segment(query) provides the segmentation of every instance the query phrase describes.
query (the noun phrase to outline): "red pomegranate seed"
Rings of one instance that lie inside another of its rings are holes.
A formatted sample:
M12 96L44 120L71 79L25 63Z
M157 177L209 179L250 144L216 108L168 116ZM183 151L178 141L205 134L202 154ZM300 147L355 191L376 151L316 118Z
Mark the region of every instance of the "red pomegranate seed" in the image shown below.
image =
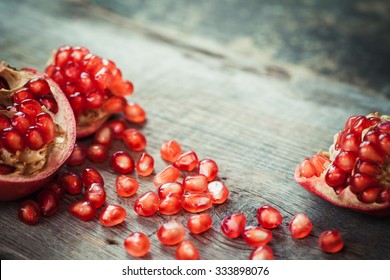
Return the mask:
M94 207L95 208L99 208L105 203L106 199L106 192L103 186L104 185L102 185L98 183L92 183L91 185L87 187L85 192L84 195L86 200L90 202Z
M60 175L58 179L58 183L69 193L74 195L82 192L83 185L83 181L81 177L76 173L72 172L68 172Z
M58 109L58 104L54 97L51 95L48 95L44 96L39 99L39 103L43 106L44 106L50 111L55 114L57 113L59 108Z
M38 204L35 201L31 200L24 200L19 207L18 212L18 218L23 222L29 225L32 225L38 222L40 218L40 208Z
M64 197L66 190L61 185L54 182L50 182L49 185L44 188L44 190L50 191L54 193L61 199Z
M189 217L187 221L187 227L190 232L194 234L199 234L204 232L210 229L212 225L212 218L209 213L202 213L200 214L196 214Z
M328 253L336 253L340 251L343 247L344 244L342 238L341 234L338 231L334 230L329 230L321 233L318 240L319 247L325 252Z
M258 247L263 246L269 243L272 239L272 233L270 230L259 227L248 226L247 228L246 226L242 234L243 238L248 245L254 247Z
M48 83L45 79L37 77L35 77L27 82L25 86L25 87L29 89L30 91L35 97L39 97L50 94L51 92L50 87Z
M5 175L13 173L15 171L15 167L8 165L0 163L0 175ZM1 140L0 143L1 144ZM1 148L1 145L0 146Z
M108 88L111 83L112 79L112 75L110 70L108 68L104 67L103 67L95 74L94 78L97 84L99 89L102 90Z
M139 130L131 128L124 130L123 133L123 140L124 142L130 150L135 151L142 151L146 148L147 142L145 137Z
M16 153L16 151L21 151L25 149L26 145L24 140L22 136L15 128L10 127L3 129L3 130L1 134L1 141L3 146L11 153Z
M12 126L16 129L23 135L24 135L29 127L30 127L31 123L29 118L25 113L21 112L16 112L14 116L11 118L10 122Z
M363 173L358 173L351 176L350 181L350 189L353 193L357 194L370 187L376 186L378 182L378 180L375 176L371 176Z
M154 214L158 210L159 206L159 200L157 194L151 191L148 191L137 198L134 204L134 211L138 214L142 216L150 216Z
M20 89L14 93L13 98L13 102L19 104L24 100L29 99L33 99L34 97L32 93L31 93L29 89L25 88L22 88Z
M272 229L278 227L282 222L282 216L278 210L268 205L265 205L257 209L257 217L259 224L263 227L268 229Z
M185 233L185 229L183 225L175 220L172 220L165 223L159 228L157 232L157 236L160 242L165 245L175 245L179 243L184 239Z
M167 195L172 194L178 194L181 198L182 194L183 196L184 190L181 183L177 182L171 182L173 183L168 183L161 185L158 189L158 195L160 199L164 199Z
M120 96L124 96L132 94L134 88L132 83L128 81L121 81L118 83L116 83L110 86L110 89L114 95Z
M116 180L116 191L119 196L125 197L129 197L134 195L137 191L139 187L139 184L137 180L129 176L125 175L120 175Z
M86 93L92 90L96 87L93 78L86 72L82 72L80 75L77 85L80 88L81 92ZM74 90L73 92L75 92Z
M104 103L103 107L106 112L113 114L118 114L124 112L127 100L123 97L117 96L112 96Z
M369 187L371 188L367 188L363 191L359 193L358 198L361 202L368 203L373 203L377 201L380 194L381 193L385 190L384 189L383 187Z
M158 187L164 184L177 181L178 180L180 176L180 172L178 169L171 165L169 165L159 173L154 176L153 181L154 185Z
M208 182L209 182L213 181L216 177L218 173L218 166L216 162L214 160L210 159L204 159L198 162L198 173L206 176Z
M36 114L36 125L39 129L41 133L43 139L46 145L47 144L53 142L55 138L56 133L56 129L55 124L51 116L47 113L42 113Z
M124 119L123 119L117 118L119 119L115 119L107 123L107 126L111 129L113 133L113 137L116 139L122 139L123 137L123 133L127 128L128 127L127 124Z
M113 153L110 160L110 163L113 169L117 172L121 174L126 174L132 172L134 169L135 164L130 154L124 151L118 151L114 153Z
M373 143L366 141L365 141L360 144L359 151L358 155L361 160L369 162L374 163L380 164L384 162L386 157L386 154L381 152Z
M87 158L92 162L97 163L101 163L105 161L108 157L108 151L106 147L100 144L92 144L92 145L88 147L87 154Z
M45 144L41 133L39 129L35 126L32 126L27 129L24 139L27 146L28 147L33 150L40 150Z
M192 175L186 176L183 180L183 187L186 191L194 193L201 193L206 191L207 189L208 184L207 183L207 177L201 174L194 174L196 175Z
M8 128L12 125L11 124L10 119L6 116L4 115L0 115L0 133L3 129Z
M67 165L70 166L75 166L82 165L85 161L87 154L87 150L83 143L77 142L76 141L74 148L74 149L67 162Z
M143 151L140 156L136 163L135 167L137 171L137 173L141 176L149 176L154 170L154 158L150 155L144 152Z
M90 201L76 201L68 207L68 209L69 213L73 215L75 217L83 221L89 221L93 219L96 213L96 209Z
M240 213L235 213L231 215L224 218L221 223L221 227L222 233L226 236L230 238L235 238L239 237L244 230L245 228L246 222L246 218L244 214Z
M340 148L344 151L349 152L357 152L359 148L360 141L360 137L359 136L355 134L349 133L350 134L346 134L344 138L342 139Z
M300 176L303 177L308 178L312 178L310 177L316 176L316 170L314 166L309 158L306 158L300 163L299 168Z
M60 207L60 198L54 193L50 191L43 190L38 194L37 198L37 202L40 208L40 212L42 215L47 217L52 216L57 213Z
M76 83L81 73L80 66L75 63L71 61L69 61L64 65L63 70L64 75L67 79L68 80Z
M175 259L180 260L198 260L199 258L199 252L198 250L192 242L188 240L184 240L178 244L175 255Z
M104 146L107 148L109 148L111 146L113 138L112 131L108 126L104 126L97 131L94 136L94 144L99 144Z
M100 184L103 188L104 186L104 180L100 173L94 168L90 167L83 169L82 174L82 181L84 185L88 188L89 187L93 184L95 183Z
M381 134L379 137L379 145L380 149L386 153L388 155L390 155L390 133L388 134Z
M353 152L349 152L341 151L336 157L334 161L334 165L341 169L343 171L348 173L352 171L354 167L357 158L357 154Z
M330 165L328 171L325 176L325 180L328 185L334 188L337 188L346 184L346 182L348 175L343 171L339 168L334 165Z
M211 195L213 204L220 204L224 203L227 199L230 193L228 189L225 185L225 184L219 181L214 181L209 183L208 184L208 191Z
M160 151L161 157L165 160L169 162L174 163L177 159L182 153L182 149L181 146L178 141L174 140L169 140L171 141L164 142L161 146Z
M68 100L74 112L76 117L83 113L84 109L85 109L86 99L84 95L83 96L80 92L76 92L72 94L71 93L68 97Z
M165 198L160 201L159 208L159 212L164 215L172 215L176 214L182 209L181 198L178 194L168 194Z
M193 151L189 151L191 152L187 152L180 155L173 165L174 166L180 170L189 171L189 172L194 170L198 163L198 159L196 153Z
M99 220L102 225L108 227L117 225L121 223L125 220L126 216L126 210L122 207L118 205L112 204L108 204L103 210L100 215Z
M381 168L377 165L373 163L366 162L359 160L356 162L355 169L355 174L359 173L363 173L365 174L374 176L382 174L381 173Z
M210 194L206 193L187 193L182 196L182 205L183 209L187 211L187 212L196 213L204 211L212 207L213 206L212 201Z
M307 215L301 213L296 215L291 219L291 220L289 224L289 229L291 234L293 238L295 238L299 239L308 236L312 229L312 224L310 220L307 216Z
M145 121L146 119L146 114L144 110L140 105L136 103L130 102L125 106L124 113L126 119L131 122L136 123L141 123Z
M144 234L140 232L133 232L135 233L131 233L126 239L125 238L124 245L126 252L132 256L137 257L142 257L146 255L149 251L150 247L150 241L148 237Z
M20 111L24 113L29 117L32 122L35 120L36 115L42 112L42 110L41 106L38 101L37 101L33 99L25 99L27 100L23 100L20 104Z
M249 258L251 260L274 260L274 257L272 249L268 245L264 245L255 249L254 250L251 254Z

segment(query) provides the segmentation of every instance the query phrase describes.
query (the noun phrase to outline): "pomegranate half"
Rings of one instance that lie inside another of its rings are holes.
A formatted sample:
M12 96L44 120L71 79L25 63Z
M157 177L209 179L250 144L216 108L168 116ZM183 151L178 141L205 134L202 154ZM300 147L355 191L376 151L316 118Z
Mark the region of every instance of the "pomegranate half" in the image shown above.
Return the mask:
M63 165L70 155L74 147L76 136L76 126L74 116L70 105L60 88L46 74L42 74L33 69L27 69L17 70L8 66L5 62L0 62L0 201L17 199L35 191L49 182L59 168Z
M295 180L306 189L314 194L319 196L336 205L379 216L390 216L390 117L374 113L366 116L351 116L347 121L343 130L334 136L334 141L328 152L320 152L309 158L305 158L295 170Z

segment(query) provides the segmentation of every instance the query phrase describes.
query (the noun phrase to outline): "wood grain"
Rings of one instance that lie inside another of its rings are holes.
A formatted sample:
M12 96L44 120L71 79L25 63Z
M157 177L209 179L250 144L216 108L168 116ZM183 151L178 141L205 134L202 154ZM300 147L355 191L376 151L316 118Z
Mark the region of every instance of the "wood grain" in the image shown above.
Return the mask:
M93 52L116 61L125 76L135 83L135 93L129 99L141 104L147 112L149 120L142 126L136 126L148 137L147 151L155 157L157 173L166 165L159 156L159 146L166 140L177 139L185 150L195 150L200 158L214 158L220 166L219 178L231 189L230 199L224 204L209 210L213 218L213 228L201 235L185 234L199 248L202 259L247 259L252 249L247 246L242 239L226 239L220 232L220 221L227 215L240 211L247 215L248 224L257 225L256 209L263 204L273 205L280 210L284 218L282 226L274 230L271 245L277 259L390 259L390 223L388 218L381 219L339 208L311 195L294 182L293 170L301 160L320 149L326 149L332 142L333 136L342 126L347 117L353 114L366 114L377 111L389 114L389 100L375 92L319 76L300 66L277 63L255 56L243 55L207 38L197 37L156 26L146 25L84 2L61 2L31 1L0 1L0 34L1 58L18 67L28 66L43 70L51 50L63 44L77 44L89 47ZM145 259L173 259L175 247L160 245L155 234L159 225L173 218L185 223L189 214L184 212L172 217L157 214L147 218L137 216L132 209L135 197L124 199L117 197L114 186L117 175L106 163L94 164L87 162L83 167L63 170L81 170L86 166L92 166L100 170L105 179L108 195L107 202L120 204L129 211L124 224L110 228L103 227L95 220L87 223L71 218L66 209L69 204L83 196L67 196L62 203L59 213L53 217L44 219L35 226L27 226L17 220L16 213L19 201L0 203L0 255L2 259L130 259L123 248L123 241L130 232L141 231L150 237L153 246ZM338 229L346 242L343 252L331 255L322 253L317 246L317 236L326 229ZM313 223L313 230L309 237L302 240L292 240L288 230L288 223L292 216L301 212L307 213ZM137 196L148 190L156 190L149 178L141 178ZM116 141L110 151L125 149L122 142ZM91 139L83 139L84 144L90 143ZM138 153L131 153L137 159Z

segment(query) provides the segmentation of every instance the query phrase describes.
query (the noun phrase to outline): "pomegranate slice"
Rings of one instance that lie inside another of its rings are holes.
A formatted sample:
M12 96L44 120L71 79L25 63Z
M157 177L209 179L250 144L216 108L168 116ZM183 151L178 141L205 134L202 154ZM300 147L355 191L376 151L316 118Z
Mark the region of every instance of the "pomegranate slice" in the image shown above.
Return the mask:
M295 180L302 186L309 191L336 205L379 216L390 216L390 117L374 113L366 116L353 116L348 119L343 130L335 135L335 141L331 146L329 152L320 152L310 158L306 158L295 170Z
M0 88L0 191L0 201L13 200L32 193L48 183L69 157L73 150L76 136L76 126L74 116L69 103L61 89L46 75L40 73L33 69L16 70L10 67L5 62L0 62L0 80L5 81ZM50 105L45 101L50 100Z

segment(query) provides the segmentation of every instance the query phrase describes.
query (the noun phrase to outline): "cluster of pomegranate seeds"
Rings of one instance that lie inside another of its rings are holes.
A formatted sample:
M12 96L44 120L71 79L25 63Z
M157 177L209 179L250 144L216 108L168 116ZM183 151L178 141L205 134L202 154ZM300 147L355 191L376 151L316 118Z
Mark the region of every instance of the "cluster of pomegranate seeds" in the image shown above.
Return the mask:
M135 232L133 233L132 233L125 239L124 244L125 249L127 253L135 257L142 257L146 255L149 251L150 247L150 241L148 237L143 233L139 232Z
M264 205L257 210L257 217L259 224L263 227L267 229L272 229L278 227L282 222L282 216L279 211L275 208L268 205Z
M126 211L122 206L113 204L109 204L104 208L99 217L99 219L100 223L104 226L109 227L117 225L121 223L125 220L126 216Z
M198 260L199 258L199 252L198 250L193 243L189 240L183 240L178 244L175 255L175 259L180 260Z
M292 236L294 238L298 239L306 237L311 232L312 228L312 224L310 220L306 214L300 213L299 213L292 218L289 224L289 229Z
M201 214L196 214L189 217L187 221L187 227L190 232L194 234L199 234L204 232L210 229L212 225L212 218L209 213L199 213Z
M157 232L157 236L160 242L165 245L175 245L179 243L184 239L185 233L185 229L183 225L175 220L172 220L165 223L159 228Z
M329 253L336 253L340 251L343 248L344 244L341 234L338 231L334 230L329 230L321 233L318 239L318 242L319 246L324 252Z
M230 238L236 238L240 236L244 230L246 225L246 217L244 214L240 213L235 213L231 215L224 218L221 223L221 227L222 233L226 236Z

